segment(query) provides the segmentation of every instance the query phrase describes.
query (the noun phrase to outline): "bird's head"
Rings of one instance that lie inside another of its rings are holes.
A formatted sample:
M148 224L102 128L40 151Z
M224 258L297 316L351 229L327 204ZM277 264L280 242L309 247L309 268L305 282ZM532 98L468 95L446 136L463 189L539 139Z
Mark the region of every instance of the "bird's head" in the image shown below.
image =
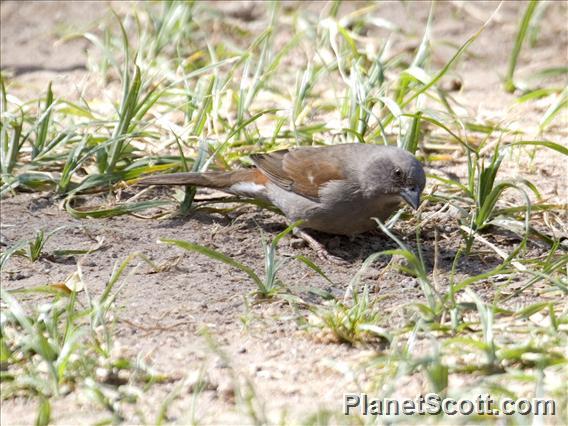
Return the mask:
M386 195L397 196L403 201L410 205L413 209L417 209L420 203L420 197L425 185L426 179L424 170L421 163L411 154L407 151L396 147L385 147L371 162L370 167L367 168L367 175L366 179L372 180L379 193L373 195ZM381 185L376 185L377 180Z

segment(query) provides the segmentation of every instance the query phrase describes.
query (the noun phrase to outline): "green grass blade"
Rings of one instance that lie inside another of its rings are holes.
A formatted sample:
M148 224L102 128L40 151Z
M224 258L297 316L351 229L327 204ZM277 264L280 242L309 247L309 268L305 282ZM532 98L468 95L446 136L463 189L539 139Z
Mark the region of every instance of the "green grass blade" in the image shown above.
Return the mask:
M568 107L568 87L566 87L559 96L556 100L547 110L541 119L539 123L539 129L542 131L547 128L552 121L560 112Z
M512 93L516 88L514 81L514 75L519 55L531 21L533 14L538 3L538 0L531 0L527 6L516 37L514 46L509 59L509 64L505 78L504 87L507 92Z
M238 269L246 273L255 283L260 288L264 288L264 283L251 268L239 262L220 252L210 248L194 243L187 241L159 238L158 243L174 245L188 251L193 251L204 255L214 260L220 261L228 265Z
M550 141L519 141L511 143L512 146L533 145L531 146L543 146L550 149L554 150L564 155L568 155L568 148L564 146L554 142Z
M47 92L44 109L38 121L37 126L37 134L35 142L32 147L32 159L36 158L43 150L46 142L48 130L50 125L50 119L53 105L53 99L52 84L53 83L49 82Z
M108 218L128 214L136 213L147 209L160 207L173 204L173 201L144 201L119 205L111 208L107 208L92 210L79 210L72 207L72 198L67 198L65 202L65 208L68 213L75 218L79 219L88 218Z
M335 284L323 271L323 270L312 261L306 257L302 255L299 255L294 258L298 260L306 265L311 269L314 271L331 284Z

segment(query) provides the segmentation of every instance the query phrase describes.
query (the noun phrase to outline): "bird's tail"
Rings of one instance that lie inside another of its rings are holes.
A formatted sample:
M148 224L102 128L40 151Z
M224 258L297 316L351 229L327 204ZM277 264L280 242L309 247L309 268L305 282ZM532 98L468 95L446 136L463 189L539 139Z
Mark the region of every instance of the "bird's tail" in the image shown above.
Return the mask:
M227 189L240 182L257 182L259 170L254 169L240 169L228 172L193 172L166 174L145 177L140 179L137 184L146 186L151 185L187 185L223 189Z

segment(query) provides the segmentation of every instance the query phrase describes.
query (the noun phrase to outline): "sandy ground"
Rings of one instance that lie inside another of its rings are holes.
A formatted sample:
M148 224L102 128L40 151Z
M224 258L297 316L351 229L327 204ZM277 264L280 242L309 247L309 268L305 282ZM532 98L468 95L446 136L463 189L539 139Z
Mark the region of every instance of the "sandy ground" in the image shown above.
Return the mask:
M298 419L321 408L341 411L343 393L358 391L350 371L369 351L340 344L331 344L301 327L309 312L294 309L284 301L248 305L243 297L253 291L253 284L243 273L194 253L182 253L179 249L157 245L158 237L184 239L211 246L261 271L263 266L261 231L271 237L284 228L280 217L245 205L228 217L199 213L186 219L148 220L132 217L97 220L75 220L60 208L59 201L50 193L22 194L2 200L2 241L9 246L23 238L30 238L38 230L67 226L50 239L45 250L92 247L97 236L105 239L101 249L81 260L85 281L94 294L100 293L114 263L139 250L157 262L177 262L177 266L156 274L143 265L128 277L118 299L117 340L125 354L139 357L172 379L167 383L153 386L141 402L152 419L161 401L186 378L204 369L212 387L200 396L197 418L205 422L240 422L243 418L234 410L230 371L206 343L200 332L206 328L229 358L238 376L250 378L274 422L286 411L289 418ZM54 80L54 90L68 97L86 93L95 96L86 67L88 43L79 39L62 44L57 34L62 26L96 30L92 23L109 13L105 2L1 2L1 67L16 74L10 81L10 91L24 98L34 98L45 92L47 80ZM453 73L463 78L463 89L455 96L472 115L508 121L533 127L546 108L539 102L515 105L513 95L506 95L500 86L523 7L507 2L498 18L475 43L470 54ZM340 296L368 254L395 246L383 235L357 237L354 241L320 236L332 251L348 259L348 265L320 264L334 282L333 286L292 258L280 276L291 292L311 301L321 302L309 289L324 289ZM416 280L390 270L383 272L387 260L377 262L366 275L391 324L401 321L405 311L399 307L421 297ZM543 63L564 65L568 33L565 28L566 3L550 7L538 44L530 59L521 57L521 71ZM60 281L76 269L75 259L61 263L45 259L32 264L13 257L2 276L2 285L11 290ZM506 173L512 176L522 175L542 185L543 194L553 202L566 202L566 165L555 157L540 152L533 161L507 166ZM454 6L441 6L433 25L434 38L463 42L487 18L495 2L464 4L474 10L467 13ZM427 264L433 265L433 228L441 230L439 269L442 289L456 249L457 219L447 216L425 226L423 234ZM73 395L55 401L52 410L56 424L92 423L107 416ZM21 399L2 402L2 424L31 424L35 416L30 401ZM412 3L404 9L398 2L384 14L403 25L407 12L419 37L429 10L424 4ZM499 263L491 253L459 263L459 274L474 275ZM170 420L184 423L191 410L192 394L184 387L180 398L174 403ZM290 256L301 254L314 258L313 252L285 240L280 253ZM567 135L566 125L559 121L546 135L550 140L563 141ZM431 168L464 176L463 163L432 164ZM445 62L454 50L441 48L434 59L438 67ZM491 291L490 281L475 287L482 295ZM505 238L500 242L505 245L516 243ZM408 232L408 241L412 246L413 232ZM517 299L517 307L528 301ZM534 254L544 249L533 247ZM403 224L398 231L405 236Z

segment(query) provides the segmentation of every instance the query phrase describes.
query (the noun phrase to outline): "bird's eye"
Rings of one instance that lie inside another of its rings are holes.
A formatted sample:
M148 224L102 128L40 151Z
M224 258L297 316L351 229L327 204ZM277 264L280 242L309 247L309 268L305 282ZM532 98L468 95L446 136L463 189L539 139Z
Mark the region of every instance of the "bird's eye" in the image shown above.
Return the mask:
M399 168L395 168L394 171L394 175L398 178L402 177L402 170Z

